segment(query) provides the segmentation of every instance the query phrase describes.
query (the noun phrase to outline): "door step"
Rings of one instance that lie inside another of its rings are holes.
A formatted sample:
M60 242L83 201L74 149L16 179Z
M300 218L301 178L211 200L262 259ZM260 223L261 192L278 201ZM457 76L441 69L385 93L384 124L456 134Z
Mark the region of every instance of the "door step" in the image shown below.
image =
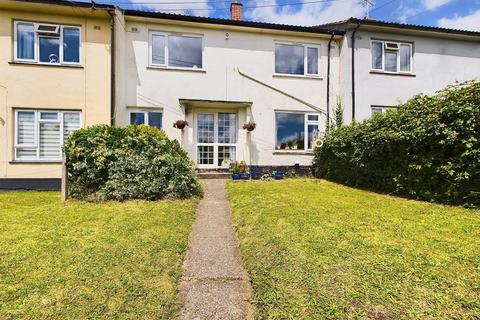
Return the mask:
M231 176L228 169L197 169L197 172L200 179L229 179Z

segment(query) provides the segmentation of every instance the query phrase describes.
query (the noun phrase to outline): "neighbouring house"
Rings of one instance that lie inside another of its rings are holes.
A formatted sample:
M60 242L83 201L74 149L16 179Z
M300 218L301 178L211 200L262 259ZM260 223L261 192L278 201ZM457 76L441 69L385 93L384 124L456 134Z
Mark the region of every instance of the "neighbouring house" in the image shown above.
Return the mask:
M9 1L1 0L0 5L0 188L57 189L60 185L62 155L61 150L63 142L70 132L81 127L99 123L110 124L111 118L111 18L108 6L96 5L93 10L91 4L62 1Z
M1 47L0 68L0 188L43 186L47 180L57 184L60 173L60 145L67 134L76 128L98 123L111 123L115 125L144 124L161 128L183 145L199 169L217 169L227 167L229 160L243 160L255 167L310 166L312 158L313 141L325 133L327 120L338 100L344 107L344 122L361 121L398 104L421 92L429 94L453 82L478 78L480 74L480 32L466 31L355 19L309 27L246 21L242 20L242 3L231 3L231 19L222 19L120 9L113 6L61 0L12 1L0 0L0 41ZM173 128L176 120L186 120L189 125L182 129ZM242 129L246 123L256 123L252 132Z

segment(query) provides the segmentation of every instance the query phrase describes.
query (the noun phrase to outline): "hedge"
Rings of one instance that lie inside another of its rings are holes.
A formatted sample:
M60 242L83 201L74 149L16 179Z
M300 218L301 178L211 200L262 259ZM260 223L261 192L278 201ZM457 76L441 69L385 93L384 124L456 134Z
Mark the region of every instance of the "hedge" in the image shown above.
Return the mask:
M388 111L362 123L355 123L332 130L326 135L323 146L314 151L314 168L316 176L355 186L363 187L429 201L476 207L480 206L480 81L470 81L452 85L432 96L418 95L401 105L396 110Z
M105 125L98 125L74 131L64 146L68 176L68 192L70 197L82 199L99 200L116 200L139 199L153 200L165 198L185 198L202 195L202 190L192 162L189 157L187 152L182 148L177 140L170 140L164 132L156 128L145 126L112 127Z

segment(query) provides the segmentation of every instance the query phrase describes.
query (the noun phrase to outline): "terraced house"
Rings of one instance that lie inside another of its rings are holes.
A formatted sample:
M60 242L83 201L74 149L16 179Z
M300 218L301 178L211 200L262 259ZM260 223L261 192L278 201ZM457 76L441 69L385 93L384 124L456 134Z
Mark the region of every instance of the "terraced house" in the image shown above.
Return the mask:
M344 107L344 122L361 121L392 107L420 92L430 94L453 82L478 78L480 74L480 33L476 32L409 25L354 18L341 22L309 27L243 21L241 3L231 3L231 20L119 9L111 6L69 1L0 1L0 142L0 188L54 188L59 184L62 142L73 129L98 123L111 123L115 125L144 124L164 129L170 137L178 139L187 150L199 169L224 169L231 160L243 160L253 166L310 166L314 141L324 133L334 105L339 101ZM179 120L186 120L189 124L182 129L172 126ZM243 130L243 125L255 122L254 131Z

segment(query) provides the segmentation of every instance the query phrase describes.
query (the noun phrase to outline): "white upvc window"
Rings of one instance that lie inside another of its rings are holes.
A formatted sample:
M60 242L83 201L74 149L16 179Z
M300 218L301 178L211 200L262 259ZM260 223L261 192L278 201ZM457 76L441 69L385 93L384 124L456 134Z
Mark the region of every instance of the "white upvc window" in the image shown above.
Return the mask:
M22 161L60 161L62 157L62 146L70 134L81 127L81 113L73 111L35 110L21 110L15 110L15 160Z
M316 139L320 137L320 115L316 113L308 113L284 111L277 111L275 114L276 142L275 147L276 150L312 150Z
M386 112L388 110L396 110L396 107L390 106L386 106L372 105L371 108L371 117L372 117L376 114L382 114Z
M158 129L162 129L163 125L163 115L162 111L157 110L153 111L137 110L133 110L129 112L130 124L133 125L140 125L142 124L147 125L158 128Z
M320 71L320 45L314 45L294 43L277 42L275 45L275 74L284 75L314 76L318 76Z
M412 43L378 40L371 40L371 69L375 71L379 71L391 73L413 73L413 47Z
M19 21L14 21L14 60L18 62L23 62L53 65L81 65L81 28L77 26L60 25Z
M149 62L150 66L159 67L163 67L183 69L194 69L203 70L203 37L198 35L174 34L152 31L149 35Z

